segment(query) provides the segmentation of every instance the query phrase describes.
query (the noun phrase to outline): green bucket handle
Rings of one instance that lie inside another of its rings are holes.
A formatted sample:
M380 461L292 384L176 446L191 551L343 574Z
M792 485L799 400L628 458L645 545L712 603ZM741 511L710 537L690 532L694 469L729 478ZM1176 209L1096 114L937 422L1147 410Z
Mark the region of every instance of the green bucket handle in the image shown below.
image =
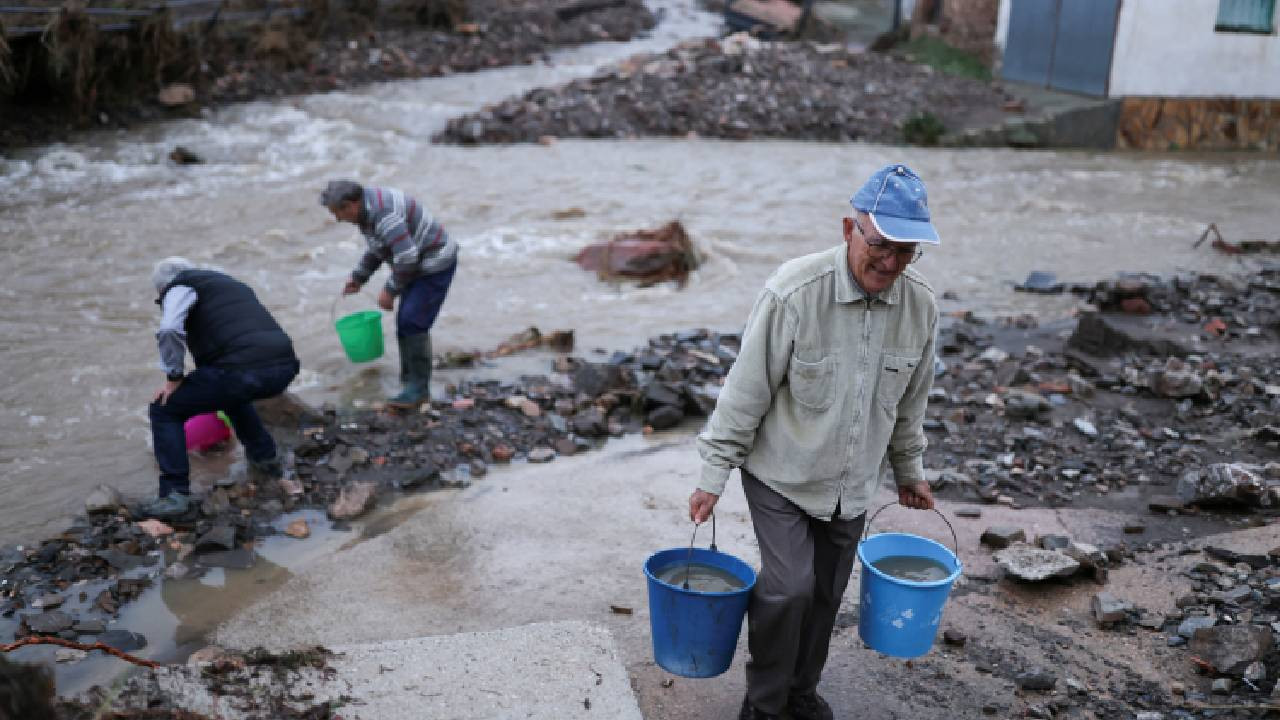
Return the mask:
M953 537L953 542L955 550L955 555L957 559L960 557L958 545L958 537L951 522L936 508L931 508L943 521L949 529ZM897 501L893 501L882 506L873 513L864 525L862 539L865 540L868 536L869 529L871 524L881 511L893 505L900 505L901 503Z

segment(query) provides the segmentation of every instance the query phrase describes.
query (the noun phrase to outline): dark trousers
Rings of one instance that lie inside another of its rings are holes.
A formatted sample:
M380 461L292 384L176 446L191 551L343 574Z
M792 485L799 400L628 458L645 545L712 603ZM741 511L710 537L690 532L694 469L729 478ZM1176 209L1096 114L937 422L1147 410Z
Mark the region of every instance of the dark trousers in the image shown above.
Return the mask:
M748 643L751 657L746 665L747 695L754 706L762 712L780 714L786 705L788 694L815 691L827 659L830 639L841 598L849 581L866 514L851 520L818 521L743 469L742 482L760 550L762 567L748 605Z
M446 269L432 274L422 276L411 282L401 295L396 317L397 336L401 338L428 333L433 326L450 287L457 267L456 262Z
M212 367L199 367L187 376L165 404L151 403L149 410L155 455L160 469L159 496L165 497L174 492L189 494L189 472L184 423L195 415L221 410L227 415L248 459L257 462L272 460L276 455L276 445L253 408L252 401L275 396L283 392L299 371L297 360L262 368L241 370Z

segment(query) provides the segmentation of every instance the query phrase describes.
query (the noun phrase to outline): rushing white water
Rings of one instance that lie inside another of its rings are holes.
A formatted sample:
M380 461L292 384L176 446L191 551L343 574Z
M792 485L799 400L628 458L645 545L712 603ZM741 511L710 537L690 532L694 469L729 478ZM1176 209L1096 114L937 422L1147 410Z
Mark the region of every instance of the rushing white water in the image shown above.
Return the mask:
M345 360L329 321L331 304L362 247L352 226L335 224L315 199L327 178L347 177L404 188L432 208L462 245L459 273L434 333L436 351L489 348L527 326L576 330L580 350L631 348L656 333L696 326L737 329L765 276L784 259L839 243L839 220L856 185L883 162L906 161L926 178L943 243L919 264L940 292L955 293L946 308L1062 313L1071 301L1013 295L1011 287L1033 269L1053 269L1066 280L1093 280L1123 270L1167 273L1182 268L1229 269L1233 260L1190 245L1209 221L1233 238L1274 236L1280 161L1255 155L1168 155L924 149L769 141L738 143L691 139L559 142L549 145L464 148L429 143L447 118L528 89L590 74L601 64L714 32L717 18L673 3L651 38L557 53L549 64L386 84L353 91L234 106L196 119L90 136L0 159L0 237L7 276L0 292L0 540L32 540L63 525L91 486L105 481L137 497L155 490L146 405L161 381L152 331L158 318L147 276L155 259L176 254L221 267L253 285L294 339L305 369L294 388L311 400L379 394L393 387L398 366L394 351L370 366L354 367ZM680 218L708 259L684 290L666 284L644 289L603 284L568 261L582 245L627 230L656 226ZM179 144L205 157L203 166L175 166L164 159ZM372 306L374 283L361 298L339 304L339 312ZM557 211L580 208L582 216L557 220Z

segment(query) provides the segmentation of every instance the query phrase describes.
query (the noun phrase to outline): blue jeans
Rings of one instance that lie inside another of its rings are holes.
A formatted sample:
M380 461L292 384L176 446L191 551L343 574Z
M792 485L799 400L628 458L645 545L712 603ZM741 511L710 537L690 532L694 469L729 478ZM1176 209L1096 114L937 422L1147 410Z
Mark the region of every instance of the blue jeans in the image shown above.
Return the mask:
M189 495L189 471L184 424L192 416L221 410L226 414L249 460L259 462L271 460L276 457L276 445L253 408L252 401L280 395L300 370L297 360L285 363L256 369L230 369L214 367L199 367L187 376L165 404L151 403L149 410L155 455L160 469L159 496L164 497L175 492Z
M396 317L397 336L401 338L428 333L434 324L449 289L457 267L456 262L449 267L436 273L421 276L410 283L401 294Z

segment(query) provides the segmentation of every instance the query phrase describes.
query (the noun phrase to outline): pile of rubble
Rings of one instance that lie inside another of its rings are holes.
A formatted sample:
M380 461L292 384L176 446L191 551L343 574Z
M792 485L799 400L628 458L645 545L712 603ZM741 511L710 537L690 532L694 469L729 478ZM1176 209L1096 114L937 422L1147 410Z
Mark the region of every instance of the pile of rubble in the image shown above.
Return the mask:
M545 141L553 137L599 138L692 135L738 139L765 137L834 141L901 142L901 125L915 115L931 111L949 126L964 126L978 117L998 117L1006 97L990 84L939 74L931 68L882 54L853 52L841 45L822 46L809 43L763 43L739 34L721 42L713 39L687 42L661 54L636 56L595 76L554 88L537 89L474 113L453 119L434 140L441 142L471 144Z
M940 361L925 426L933 438L925 466L938 469L936 483L950 495L1013 505L1095 502L1112 491L1138 485L1153 511L1168 512L1213 503L1264 508L1280 506L1280 368L1274 361L1280 335L1280 271L1264 270L1246 281L1203 275L1161 281L1126 277L1087 288L1095 310L1084 312L1062 344L1063 327L1038 328L1030 317L999 326L968 315L949 319L939 335Z
M608 437L674 427L688 416L705 416L713 409L720 385L737 356L739 337L698 330L653 338L647 346L594 361L565 355L557 359L552 374L523 377L517 382L470 382L451 389L450 399L422 405L421 411L400 416L371 409L340 413L332 406L319 413L291 412L289 422L302 427L300 440L290 451L290 471L280 480L251 474L222 478L188 516L167 521L147 520L108 486L99 487L85 501L86 514L60 535L33 546L5 550L0 559L0 632L15 636L47 635L73 641L100 642L127 652L145 646L147 638L127 630L106 628L121 606L151 585L151 577L192 578L214 567L247 569L255 563L252 541L278 533L271 522L283 513L303 508L324 508L333 521L348 521L368 511L383 493L468 485L495 463L546 462L591 448ZM301 539L310 533L305 521L295 521L284 532ZM58 651L67 662L83 658L81 651Z

